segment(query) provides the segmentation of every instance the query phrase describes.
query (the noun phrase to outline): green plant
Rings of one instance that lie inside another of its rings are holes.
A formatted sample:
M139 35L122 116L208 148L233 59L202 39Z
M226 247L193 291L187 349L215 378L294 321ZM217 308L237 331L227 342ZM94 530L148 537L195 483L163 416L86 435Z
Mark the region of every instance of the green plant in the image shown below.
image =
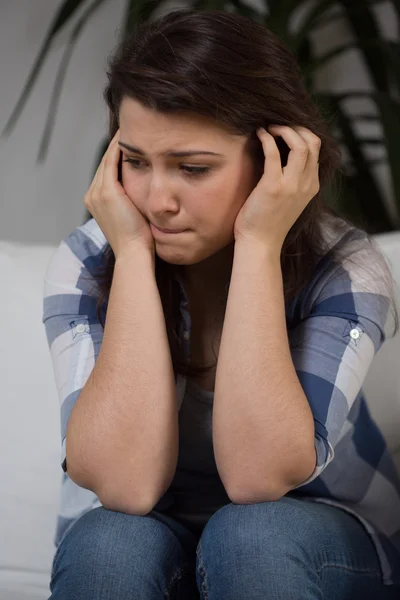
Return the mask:
M213 8L242 14L264 24L281 37L295 55L302 71L307 87L341 143L349 160L344 163L339 194L335 189L327 199L344 216L361 225L371 234L400 229L400 170L396 168L400 159L400 43L382 38L373 8L384 0L321 0L311 3L307 0L265 0L263 11L251 7L240 0L196 0L186 4L199 10ZM64 0L50 27L19 99L1 135L6 135L11 132L27 100L55 38L66 26L73 25L55 80L46 124L39 149L38 161L45 161L65 74L78 37L93 14L104 3L113 0ZM328 91L316 92L315 85L317 71L335 58L355 48L360 49L373 86L373 91L350 91L339 94ZM335 49L319 57L313 47L312 36L318 28L339 19L346 20L354 35L354 43L339 44ZM165 0L128 0L120 36L130 34L142 20L152 19L165 9ZM372 166L386 160L390 170L397 214L393 216L388 211ZM368 114L349 115L345 102L358 97L368 99L372 109ZM357 125L363 121L382 124L382 135L375 138L363 137L357 130ZM367 155L367 147L372 144L386 151L383 159L371 160ZM398 24L400 24L400 0L390 0ZM292 27L293 17L298 9L302 10L302 19L296 27ZM108 144L105 140L101 145L96 161L96 168Z

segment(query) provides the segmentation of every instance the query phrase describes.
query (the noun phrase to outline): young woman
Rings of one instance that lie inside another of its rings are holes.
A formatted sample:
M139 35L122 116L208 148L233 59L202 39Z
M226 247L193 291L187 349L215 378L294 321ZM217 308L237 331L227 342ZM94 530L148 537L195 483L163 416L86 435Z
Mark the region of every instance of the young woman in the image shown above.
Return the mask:
M400 481L382 435L369 413L361 387L376 351L399 330L390 269L371 237L329 209L321 196L340 166L340 152L317 107L306 91L294 57L270 30L244 17L221 11L199 11L184 9L144 24L112 55L105 94L110 116L110 143L83 202L93 217L59 244L46 272L43 316L60 397L63 480L50 587L53 600L197 598L212 600L348 600L398 599L400 580Z

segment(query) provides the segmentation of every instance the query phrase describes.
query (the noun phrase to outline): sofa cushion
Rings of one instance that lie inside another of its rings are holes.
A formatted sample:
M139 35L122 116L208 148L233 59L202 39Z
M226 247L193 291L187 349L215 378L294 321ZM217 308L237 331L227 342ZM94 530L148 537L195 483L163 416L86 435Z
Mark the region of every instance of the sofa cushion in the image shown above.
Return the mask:
M26 245L0 241L0 272L3 288L0 298L1 360L4 406L3 417L0 421L0 470L2 481L6 481L1 499L0 546L0 599L11 600L46 600L50 594L48 586L54 550L53 539L58 511L60 485L62 474L60 467L60 430L58 398L48 346L42 321L43 285L44 274L56 247ZM400 470L400 335L385 343L375 358L365 381L364 389L371 412L382 429L395 456L397 466ZM378 244L389 258L395 277L400 285L400 233L376 236Z
M400 472L400 335L400 331L395 337L385 342L375 357L364 382L364 389L367 402L372 415L384 433L387 442L395 457ZM400 311L400 232L375 235L375 240L387 259L395 279L397 296L397 304Z
M57 394L45 331L42 322L43 282L45 270L56 247L25 245L1 241L0 246L0 273L2 284L0 299L1 360L2 378L2 398L3 414L0 420L0 470L2 481L8 483L2 486L0 534L0 598L6 600L24 600L47 599L50 595L48 586L54 549L53 539L59 499L59 491L62 474L60 470L60 430Z

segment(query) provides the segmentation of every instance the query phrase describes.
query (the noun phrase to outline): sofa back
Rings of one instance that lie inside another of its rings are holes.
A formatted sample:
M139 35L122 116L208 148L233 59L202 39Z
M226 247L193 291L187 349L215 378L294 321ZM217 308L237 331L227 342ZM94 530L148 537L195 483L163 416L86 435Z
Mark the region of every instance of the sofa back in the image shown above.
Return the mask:
M368 372L363 386L370 411L383 432L390 448L394 453L397 466L400 472L400 332L393 338L386 341L376 355ZM400 314L400 232L392 232L373 236L390 264L397 286L397 304Z
M0 543L0 597L13 598L11 590L17 590L21 598L26 587L26 597L31 599L49 597L44 592L47 588L54 549L53 543L62 474L60 466L60 428L58 399L49 350L42 320L43 286L44 274L56 247L26 245L0 241L0 275L2 283L2 292L0 296L0 329L2 334L0 343L2 392L2 417L0 421L0 477L4 484L1 502ZM366 378L364 388L369 406L396 457L396 462L400 471L400 334L385 343L376 356ZM400 289L400 232L376 236L377 242L389 260ZM5 596L1 590L8 590Z

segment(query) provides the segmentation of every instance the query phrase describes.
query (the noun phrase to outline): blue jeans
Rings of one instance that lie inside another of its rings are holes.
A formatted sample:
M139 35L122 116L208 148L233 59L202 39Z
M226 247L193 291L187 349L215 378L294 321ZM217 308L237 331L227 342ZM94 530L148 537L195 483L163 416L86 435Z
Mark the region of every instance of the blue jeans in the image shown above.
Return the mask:
M54 556L50 586L52 600L244 600L400 600L399 586L384 586L375 549L368 535L356 518L335 507L285 496L278 501L243 505L229 503L214 513L202 531L196 534L171 517L156 511L142 516L130 515L98 507L81 516L65 534Z

